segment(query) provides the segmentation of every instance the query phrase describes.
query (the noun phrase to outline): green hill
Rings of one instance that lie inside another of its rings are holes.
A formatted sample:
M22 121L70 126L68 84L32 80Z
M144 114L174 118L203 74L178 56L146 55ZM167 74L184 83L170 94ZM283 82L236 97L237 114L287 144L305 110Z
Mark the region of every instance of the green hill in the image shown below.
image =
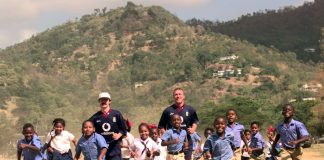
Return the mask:
M1 122L0 129L7 131L0 136L0 152L16 151L12 145L20 135L22 125L28 121L35 125L39 135L45 135L51 128L51 121L58 116L67 120L67 130L79 135L81 122L89 117L98 110L97 97L98 93L105 90L112 94L113 107L120 110L136 124L143 121L157 123L164 108L172 102L171 92L174 87L182 87L186 90L187 102L196 107L201 121L201 129L209 125L215 115L224 114L224 110L231 106L237 108L242 117L241 122L246 125L253 120L258 120L264 124L276 123L281 114L277 106L293 98L297 98L298 113L303 113L298 118L306 121L310 120L309 128L317 124L316 117L309 117L311 107L320 103L316 101L307 102L299 101L303 98L315 95L310 92L300 90L301 85L311 80L318 70L313 66L308 66L297 61L294 52L280 52L279 50L234 39L222 34L209 33L198 27L192 28L159 6L144 7L128 2L127 6L106 12L106 9L98 10L91 14L85 15L75 21L70 21L42 32L23 42L0 51L0 86ZM316 127L312 127L312 132L317 133Z
M294 7L288 7L276 11L274 10L267 10L260 12L256 12L252 14L244 15L236 20L225 22L219 22L203 21L195 19L190 20L186 23L193 25L201 25L211 31L224 34L238 38L247 40L255 44L261 44L269 47L273 46L282 51L291 51L296 53L298 59L306 62L310 61L317 62L323 62L323 54L320 54L319 42L321 34L319 29L324 26L324 1L320 0L316 0L313 2L308 2L301 6L296 8Z

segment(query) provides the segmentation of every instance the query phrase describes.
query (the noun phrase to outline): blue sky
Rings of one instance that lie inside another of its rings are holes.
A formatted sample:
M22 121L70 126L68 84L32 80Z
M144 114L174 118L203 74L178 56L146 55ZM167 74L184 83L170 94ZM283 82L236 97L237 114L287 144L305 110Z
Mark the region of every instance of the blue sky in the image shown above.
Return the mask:
M0 0L0 19L1 23L0 32L0 48L4 48L27 39L34 34L36 34L54 26L61 24L67 21L86 14L92 13L95 8L102 8L106 7L110 9L126 5L127 1L125 0L42 0ZM144 6L159 5L163 7L183 20L186 20L195 17L200 19L204 19L226 21L235 19L245 14L260 11L267 9L279 9L288 6L299 6L308 1L314 1L312 0L132 0L136 4L140 4Z

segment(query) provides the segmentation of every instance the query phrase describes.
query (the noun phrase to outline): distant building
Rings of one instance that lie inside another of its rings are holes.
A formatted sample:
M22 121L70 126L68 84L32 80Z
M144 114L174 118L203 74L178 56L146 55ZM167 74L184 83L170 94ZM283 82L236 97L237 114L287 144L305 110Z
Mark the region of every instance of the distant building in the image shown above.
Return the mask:
M142 87L144 85L141 83L136 82L134 86L136 88Z
M314 92L318 92L318 90L322 89L322 85L319 83L311 83L307 84L307 83L303 85L300 89L300 90L305 91Z
M228 56L222 57L221 56L220 61L233 60L240 58L239 57L235 55L230 55L232 56Z
M308 97L310 98L302 98L302 101L316 101L316 98L312 97Z
M305 48L304 51L309 53L313 53L317 50L314 48Z

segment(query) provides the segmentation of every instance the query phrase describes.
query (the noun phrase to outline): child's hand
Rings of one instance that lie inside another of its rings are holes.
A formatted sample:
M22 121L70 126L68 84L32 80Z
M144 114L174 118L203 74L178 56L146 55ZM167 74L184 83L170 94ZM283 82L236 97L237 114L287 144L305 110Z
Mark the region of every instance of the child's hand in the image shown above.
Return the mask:
M247 152L250 154L252 154L252 149L251 148L247 148Z
M130 150L130 154L133 159L135 156L135 152L131 151Z
M291 141L287 143L290 145L297 145L299 143L296 141Z
M178 144L179 142L179 138L177 138L173 140L172 143L174 144Z
M209 151L207 151L204 156L206 160L207 159L211 159L211 155Z
M151 157L151 153L150 150L147 150L146 155L147 157Z
M114 140L118 140L122 135L121 133L113 133L112 137Z
M20 149L24 149L29 145L27 144L20 144L19 147Z
M53 153L54 151L55 150L51 147L49 147L47 148L48 152Z

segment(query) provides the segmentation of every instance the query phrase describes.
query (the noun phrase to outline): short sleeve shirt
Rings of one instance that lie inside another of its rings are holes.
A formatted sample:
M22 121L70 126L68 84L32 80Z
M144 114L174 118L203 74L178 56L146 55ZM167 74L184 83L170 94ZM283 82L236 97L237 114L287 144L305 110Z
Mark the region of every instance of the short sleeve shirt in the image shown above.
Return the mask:
M126 125L123 119L122 115L119 111L111 109L109 112L108 116L107 118L102 115L104 114L100 111L93 115L90 119L94 124L96 131L96 133L101 134L105 139L108 144L112 142L114 142L114 140L112 137L113 133L120 133L126 136L127 131L126 130ZM121 140L123 138L120 138L120 142ZM111 147L110 145L109 148Z
M234 148L234 137L233 133L229 132L228 134L226 131L224 137L221 137L217 134L213 134L208 137L204 145L203 150L204 152L209 151L211 152L212 158L214 160L227 160L231 159L234 155L232 148L233 146Z
M261 149L264 148L265 144L264 140L262 136L258 131L256 134L252 135L251 140L250 147L255 148Z
M174 140L178 138L179 138L179 143L177 144L171 144L167 146L167 150L170 152L177 152L182 151L183 146L185 141L186 135L187 137L187 133L186 131L182 129L179 131L173 128L171 129L169 129L162 135L161 140L164 141L169 141Z
M28 148L22 149L19 148L20 144L27 144L32 145L38 148L39 149L43 148L42 147L41 141L39 137L38 136L34 134L31 141L29 142L24 138L19 140L17 144L17 151L22 151L22 154L24 158L24 160L42 160L42 154L39 152L37 152Z
M69 151L71 148L70 142L75 138L75 136L69 132L65 130L64 129L61 133L55 136L54 137L51 142L50 145L50 146L62 154L65 153L69 152ZM46 141L47 144L49 142L52 136L50 135L55 135L55 131L51 131L47 136Z
M244 130L244 126L236 122L235 122L233 126L232 126L229 124L227 124L225 131L226 132L232 132L234 136L234 142L235 148L239 148L241 145L241 132L245 131Z
M201 141L201 137L199 136L197 132L193 132L195 133L190 134L191 140L190 138L189 144L189 148L193 150L196 150L199 146L199 142Z
M296 145L292 145L288 144L288 142L300 139L301 138L307 136L309 136L309 134L304 124L303 123L296 120L292 119L290 123L287 126L284 122L280 123L277 127L277 131L279 135L280 133L280 139L284 147L295 148L296 148Z
M76 153L79 154L82 152L83 155L85 160L97 160L98 156L99 156L102 149L104 148L108 148L107 144L104 138L100 134L94 133L87 139L83 136L80 138L77 144L76 149Z
M130 148L135 154L135 159L142 160L153 160L153 154L152 154L154 151L158 151L159 153L159 149L157 143L152 140L151 138L147 138L146 140L142 140L141 138L136 138ZM151 152L151 156L149 157L147 157L147 151L149 150Z

